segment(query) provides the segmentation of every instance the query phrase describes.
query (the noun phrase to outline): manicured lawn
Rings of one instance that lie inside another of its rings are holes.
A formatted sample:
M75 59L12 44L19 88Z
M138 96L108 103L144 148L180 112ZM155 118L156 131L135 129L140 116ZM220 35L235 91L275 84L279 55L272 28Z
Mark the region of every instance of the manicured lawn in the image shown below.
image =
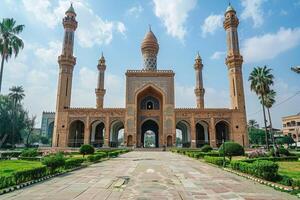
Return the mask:
M279 174L288 176L292 178L300 179L300 161L296 162L277 162L279 165Z
M32 169L38 167L43 166L41 162L35 161L16 160L15 160L2 160L4 161L0 161L0 175L9 175L14 172L20 170Z

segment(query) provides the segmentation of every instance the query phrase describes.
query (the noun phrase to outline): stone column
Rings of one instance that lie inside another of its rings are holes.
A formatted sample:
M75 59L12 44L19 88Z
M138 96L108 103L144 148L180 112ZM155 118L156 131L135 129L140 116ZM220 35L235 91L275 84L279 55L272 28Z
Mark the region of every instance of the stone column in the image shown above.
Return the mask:
M105 120L105 127L104 142L104 147L109 147L110 130L109 119L108 115Z
M216 136L215 125L215 121L213 117L210 119L209 127L210 141L210 146L212 147L216 147Z
M90 144L90 127L89 120L89 116L87 116L86 121L84 132L84 144Z
M191 148L196 148L196 133L195 122L194 115L193 113L191 120Z

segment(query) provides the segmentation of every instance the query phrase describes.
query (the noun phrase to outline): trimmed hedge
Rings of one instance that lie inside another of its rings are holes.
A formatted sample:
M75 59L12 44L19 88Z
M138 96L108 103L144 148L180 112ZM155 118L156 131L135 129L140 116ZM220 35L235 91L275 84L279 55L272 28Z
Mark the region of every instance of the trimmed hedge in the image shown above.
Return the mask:
M209 152L205 153L207 152L187 152L184 154L190 157L197 158L197 159L204 158L206 156L215 157L219 157L222 155L218 152L216 151L213 151Z
M83 158L70 158L66 160L65 159L65 163L64 168L66 169L70 169L81 166L81 164L86 160Z
M90 162L96 162L102 159L102 158L106 158L107 156L107 154L103 152L97 152L96 154L90 155L87 157L87 160Z
M264 160L256 160L256 161L252 163L248 163L243 161L232 161L230 164L232 169L240 171L244 173L245 173L256 176L263 179L271 181L276 181L274 180L278 179L278 168L279 168L278 164L272 161Z
M247 159L243 160L243 162L252 163L258 160L264 160L276 162L279 161L298 161L298 157L296 156L289 156L285 157L263 157L252 159Z
M41 166L43 167L38 167L33 169L27 170L18 171L14 173L15 181L16 184L18 184L32 180L40 178L47 175L48 174L47 167L45 166Z
M53 173L59 168L64 166L65 164L65 160L63 156L63 154L59 153L58 153L55 155L48 156L43 158L42 163L43 164L47 166L50 170L51 173Z
M88 144L85 144L81 146L79 151L81 155L82 154L84 156L88 154L93 154L95 151L94 147Z
M11 176L0 176L0 189L15 185L15 178L12 174Z
M209 152L213 150L213 148L209 145L205 145L201 147L200 150L202 152Z
M219 166L223 166L224 160L224 158L223 157L219 157L205 156L204 159L206 162L214 164ZM226 157L225 162L226 165L229 164L229 161Z
M225 147L225 156L229 157L230 161L231 160L233 156L241 156L245 154L244 148L238 143L234 142L225 142L220 146L219 151L222 155L224 152L224 145Z

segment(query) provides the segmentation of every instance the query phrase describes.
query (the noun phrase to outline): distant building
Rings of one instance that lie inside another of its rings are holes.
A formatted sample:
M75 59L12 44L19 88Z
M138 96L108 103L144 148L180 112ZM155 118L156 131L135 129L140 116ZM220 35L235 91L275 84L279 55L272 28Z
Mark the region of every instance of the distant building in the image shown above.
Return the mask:
M55 114L54 112L43 112L42 115L41 132L41 136L47 137L47 138L51 139L52 137L54 128Z
M291 136L298 144L299 146L300 140L300 113L298 113L298 114L290 116L282 117L283 130L283 134Z

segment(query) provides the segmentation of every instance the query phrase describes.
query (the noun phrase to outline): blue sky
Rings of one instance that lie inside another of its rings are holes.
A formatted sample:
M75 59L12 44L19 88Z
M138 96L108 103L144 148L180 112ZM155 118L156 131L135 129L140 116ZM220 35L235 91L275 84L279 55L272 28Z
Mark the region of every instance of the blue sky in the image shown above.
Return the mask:
M159 41L160 49L158 57L158 69L171 69L175 71L176 97L176 107L191 107L195 106L194 86L195 80L193 65L196 52L200 52L204 66L203 74L205 91L205 107L229 107L229 85L227 77L227 68L224 63L226 47L225 34L222 24L224 12L228 4L228 0L154 0L150 1L92 0L73 0L75 11L77 12L78 28L75 34L75 53L77 60L73 77L72 103L73 107L95 107L95 96L94 89L96 85L97 70L96 65L103 50L107 65L105 86L107 91L105 98L105 107L124 107L125 99L125 70L130 69L142 69L142 62L140 44L150 24ZM275 76L274 88L278 94L276 99L279 104L300 90L300 76L290 70L291 66L300 65L300 0L230 0L240 20L239 31L240 46L244 59L243 71L248 119L255 119L262 125L262 115L257 98L249 89L248 77L253 67L267 65L272 68ZM25 24L25 29L21 36L25 42L25 47L16 60L12 59L5 64L3 84L3 92L8 94L8 88L14 85L23 85L26 92L24 104L31 114L38 116L37 126L40 126L40 119L42 111L54 111L55 107L58 71L57 57L61 51L61 44L63 37L63 29L61 21L65 11L69 6L70 1L58 0L2 0L0 4L0 18L9 17L15 18L18 24ZM281 128L281 117L299 113L300 94L287 101L271 109L274 123L277 128Z

